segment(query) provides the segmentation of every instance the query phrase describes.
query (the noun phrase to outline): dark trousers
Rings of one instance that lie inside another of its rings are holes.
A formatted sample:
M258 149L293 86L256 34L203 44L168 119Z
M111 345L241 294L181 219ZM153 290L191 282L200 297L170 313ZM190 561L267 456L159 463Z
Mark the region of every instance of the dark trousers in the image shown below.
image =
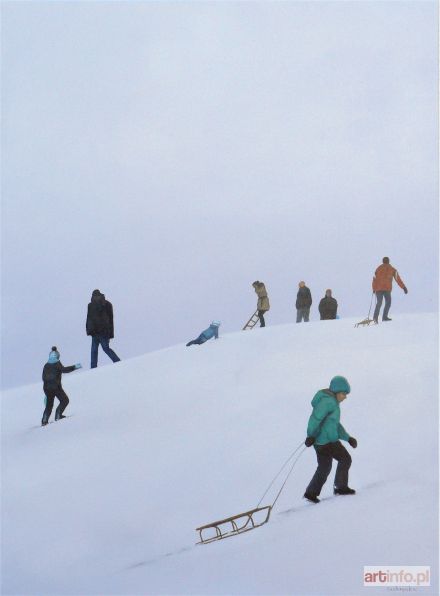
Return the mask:
M91 368L97 367L98 359L98 349L100 344L103 350L110 358L113 362L117 362L121 360L116 354L109 346L109 339L105 337L98 335L92 336L91 355Z
M199 335L199 337L194 340L191 341L186 344L187 347L195 344L199 345L204 343L207 341L205 337L203 335Z
M317 456L318 466L314 475L306 490L307 493L314 495L319 495L323 486L327 479L332 467L332 459L338 460L338 464L335 476L334 485L337 488L344 488L348 486L348 474L352 460L350 454L338 440L337 442L329 443L325 445L316 445L315 449Z
M54 402L54 398L57 397L60 402L56 410L55 415L55 419L58 420L63 413L69 402L69 398L68 397L61 386L54 389L45 389L46 399L46 407L43 414L42 423L47 423L49 419L52 412Z
M391 291L376 291L376 297L377 301L375 309L373 318L377 321L378 319L383 300L385 297L385 305L382 318L384 319L388 318L388 314L390 309L391 303Z
M310 307L307 307L303 308L298 308L297 311L297 315L296 322L298 323L304 320L304 322L309 322Z
M265 327L265 324L264 313L267 311L263 310L258 310L258 315L260 322L260 327Z

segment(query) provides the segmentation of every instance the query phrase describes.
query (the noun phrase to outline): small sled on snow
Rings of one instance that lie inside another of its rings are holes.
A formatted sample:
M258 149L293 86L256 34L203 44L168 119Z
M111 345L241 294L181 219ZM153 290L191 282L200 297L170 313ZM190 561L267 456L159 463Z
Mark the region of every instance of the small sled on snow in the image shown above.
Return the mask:
M354 325L355 328L357 328L361 326L368 326L372 324L377 325L375 324L379 324L373 319L367 318L363 320Z
M272 511L281 493L284 488L291 473L301 455L306 449L302 441L291 454L271 482L255 508L236 515L225 518L196 528L196 530L199 534L200 540L197 544L206 544L229 537L238 535L262 526L268 522ZM291 465L286 477L272 504L265 506L260 506L263 500L277 479L296 454L296 457Z
M257 309L247 322L242 329L243 330L253 329L259 320L258 311Z
M261 507L239 514L202 526L195 530L199 532L200 540L197 544L205 544L231 536L240 534L261 526L269 521L272 506Z

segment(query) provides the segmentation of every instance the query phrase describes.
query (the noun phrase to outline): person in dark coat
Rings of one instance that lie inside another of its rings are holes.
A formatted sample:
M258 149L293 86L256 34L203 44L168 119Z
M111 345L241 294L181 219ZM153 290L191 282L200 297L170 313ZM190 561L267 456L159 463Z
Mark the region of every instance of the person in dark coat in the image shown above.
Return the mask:
M303 320L305 322L309 322L310 308L312 304L312 298L311 294L310 289L306 286L304 281L299 281L299 289L297 295L296 303L297 315L296 322L299 323Z
M91 301L88 306L86 325L86 334L92 337L91 354L91 368L97 367L98 359L98 349L100 344L104 351L114 363L121 360L109 346L109 342L114 336L113 313L112 304L104 298L106 297L97 289L93 291Z
M47 425L52 412L55 396L60 401L55 413L55 420L57 421L65 417L63 413L69 402L69 398L64 391L61 384L61 379L62 373L69 373L77 369L81 368L81 364L77 364L65 367L60 363L60 355L56 347L57 346L53 346L49 355L48 362L44 365L42 376L44 392L46 396L46 405L41 424L43 426Z
M332 296L332 290L327 288L324 299L323 297L319 304L320 320L329 320L336 319L338 303Z

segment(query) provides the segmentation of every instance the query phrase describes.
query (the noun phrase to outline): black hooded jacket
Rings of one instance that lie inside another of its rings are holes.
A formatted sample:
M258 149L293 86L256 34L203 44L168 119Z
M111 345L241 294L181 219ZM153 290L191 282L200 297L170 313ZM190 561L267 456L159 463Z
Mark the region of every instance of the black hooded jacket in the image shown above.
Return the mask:
M44 390L52 391L61 388L61 381L62 373L68 373L72 372L76 369L75 365L64 367L59 360L58 362L54 363L46 363L43 369L42 377Z
M89 336L99 335L110 339L114 337L113 314L112 304L106 300L104 295L97 290L95 290L92 295L91 301L88 306L86 326L86 331Z
M306 286L299 288L297 295L296 303L296 307L297 309L308 308L312 305L312 298L310 290L307 286Z
M322 298L319 304L319 308L320 316L321 320L325 320L336 319L337 309L338 305L336 299L330 296L326 296Z

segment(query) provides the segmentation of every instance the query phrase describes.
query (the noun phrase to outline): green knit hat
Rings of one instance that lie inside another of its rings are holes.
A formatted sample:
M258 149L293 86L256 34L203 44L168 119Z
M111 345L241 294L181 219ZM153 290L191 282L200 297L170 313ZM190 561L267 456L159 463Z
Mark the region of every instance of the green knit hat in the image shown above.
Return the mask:
M330 383L329 389L334 393L345 392L343 393L349 394L351 390L350 386L346 378L342 376L337 376L333 377Z

